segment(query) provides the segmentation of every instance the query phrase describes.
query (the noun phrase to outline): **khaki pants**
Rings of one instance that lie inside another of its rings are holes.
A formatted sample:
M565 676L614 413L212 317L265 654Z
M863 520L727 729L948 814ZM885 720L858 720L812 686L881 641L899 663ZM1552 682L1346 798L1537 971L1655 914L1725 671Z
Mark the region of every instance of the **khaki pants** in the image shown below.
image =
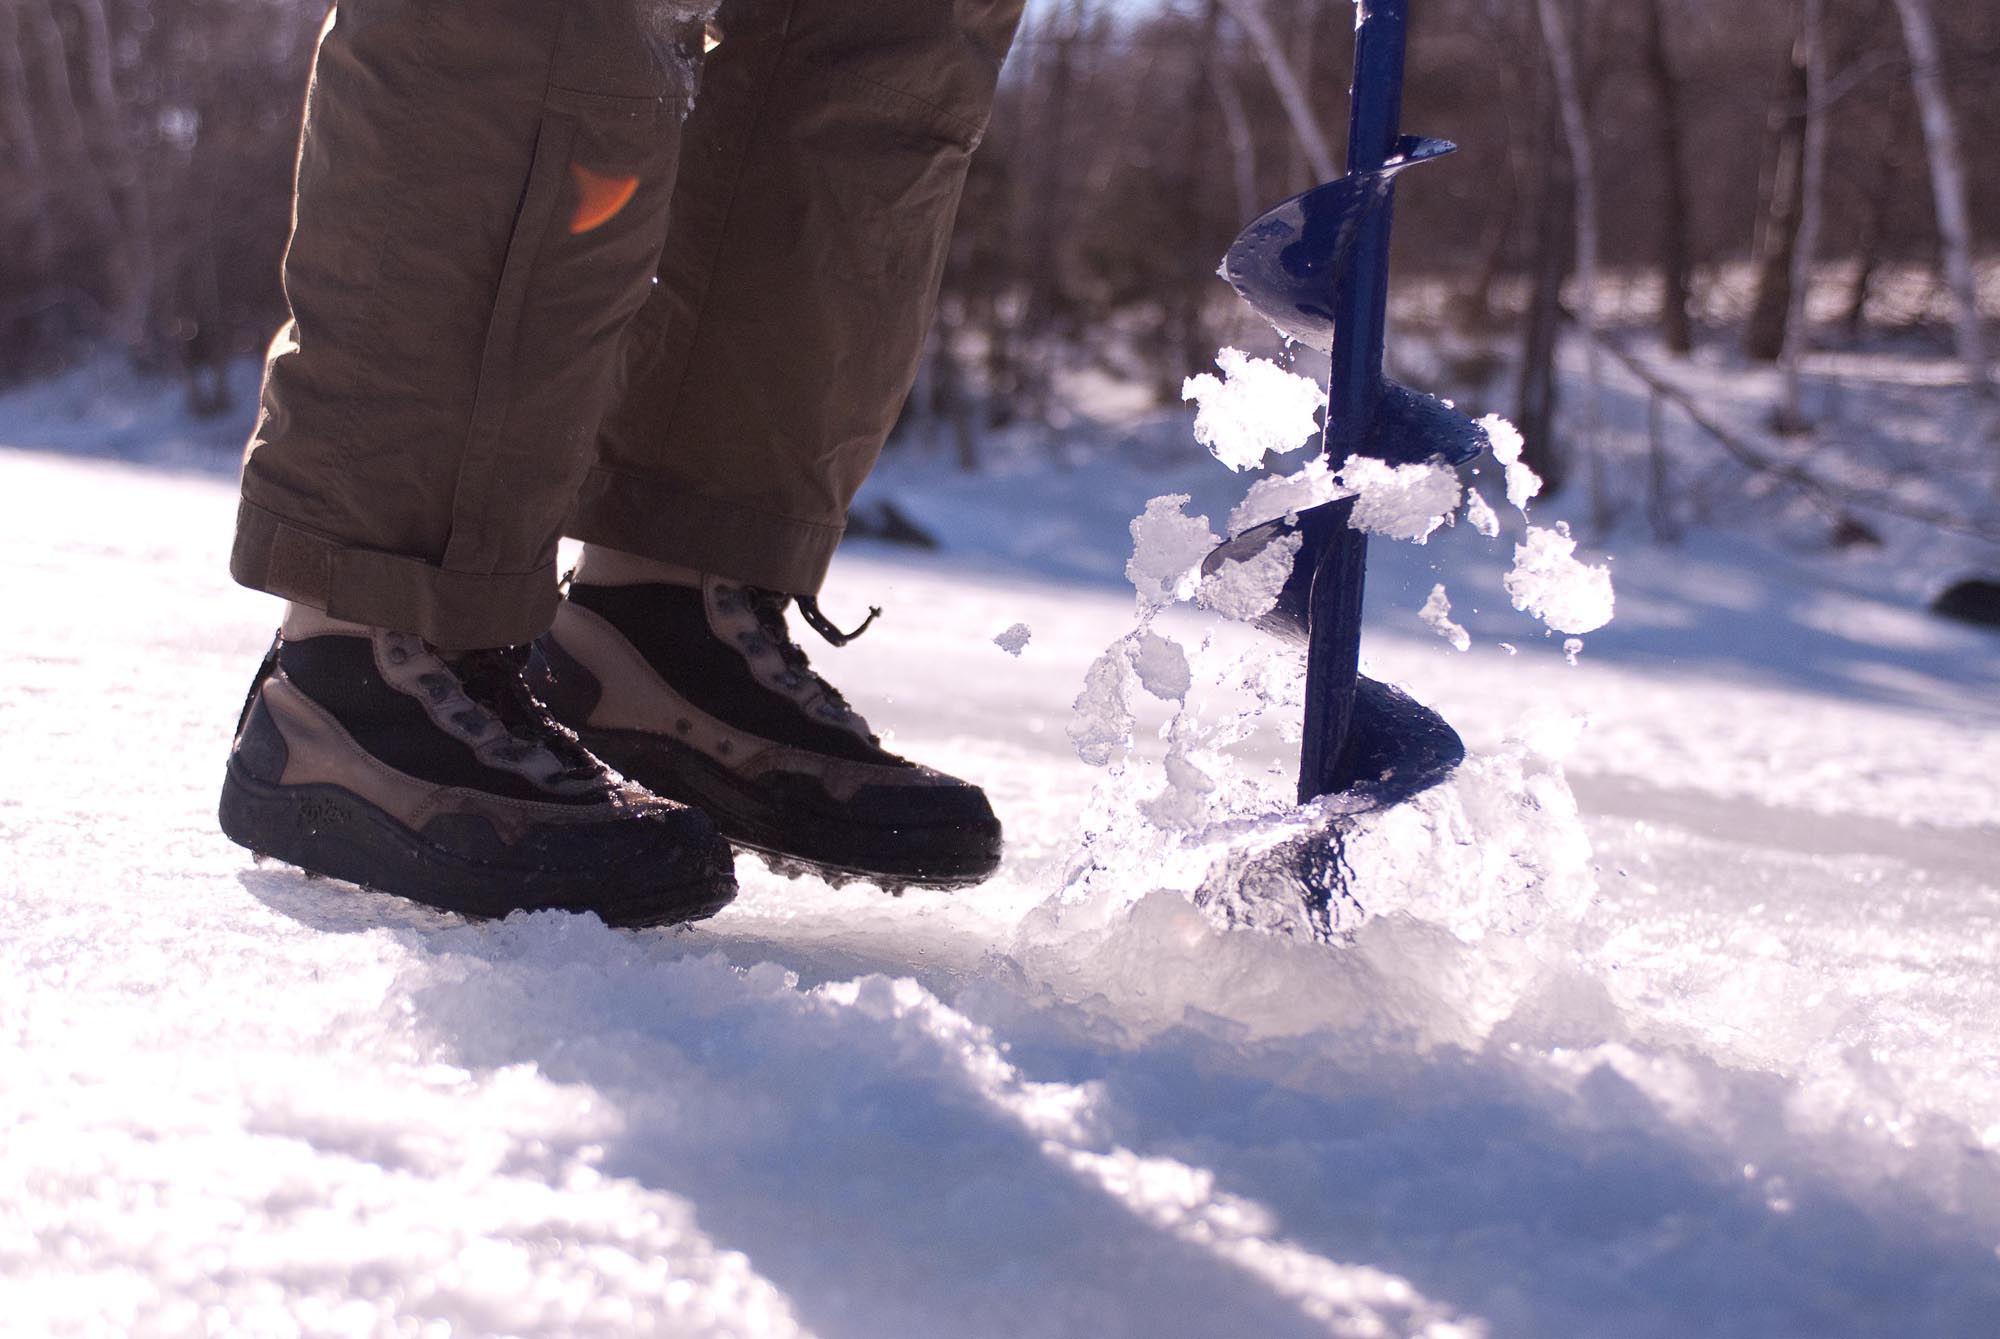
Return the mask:
M340 0L317 50L300 153L294 228L283 271L293 318L272 345L258 426L246 456L232 570L238 581L347 619L416 633L447 649L514 644L541 633L555 613L555 547L561 534L799 594L817 591L846 515L913 380L969 155L981 134L1022 0L724 0L719 45L703 60L700 0Z

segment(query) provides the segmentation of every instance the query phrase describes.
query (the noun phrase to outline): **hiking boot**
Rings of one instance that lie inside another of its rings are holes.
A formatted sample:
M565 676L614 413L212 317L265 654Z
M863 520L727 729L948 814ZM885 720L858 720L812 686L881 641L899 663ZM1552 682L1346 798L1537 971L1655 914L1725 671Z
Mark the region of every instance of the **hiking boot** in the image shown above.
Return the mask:
M297 610L273 643L248 696L229 759L220 808L222 830L236 843L289 864L451 911L484 918L539 908L596 913L608 924L640 927L713 915L735 896L731 851L703 813L662 799L612 773L553 720L522 679L527 647L444 655L414 636L335 622Z
M842 696L814 671L787 631L787 595L689 572L691 583L571 584L550 632L536 642L530 684L591 751L657 793L703 809L732 842L764 854L781 873L805 869L840 881L861 877L896 891L907 885L958 886L980 882L998 866L1001 828L979 787L888 753ZM799 601L806 620L837 646L852 636L834 631L810 600Z

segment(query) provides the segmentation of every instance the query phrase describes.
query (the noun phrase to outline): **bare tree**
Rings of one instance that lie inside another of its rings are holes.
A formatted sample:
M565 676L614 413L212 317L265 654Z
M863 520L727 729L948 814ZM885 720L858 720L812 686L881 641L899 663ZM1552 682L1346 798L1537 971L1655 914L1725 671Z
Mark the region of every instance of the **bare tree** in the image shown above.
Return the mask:
M18 182L15 205L23 214L28 268L37 283L47 283L52 255L49 212L46 199L48 188L35 119L29 106L26 68L21 56L21 16L16 0L9 0L0 6L0 128L14 161Z
M1777 361L1784 349L1787 319L1792 309L1792 275L1804 200L1806 111L1811 97L1804 48L1795 31L1767 116L1769 151L1753 248L1757 275L1752 307L1743 337L1746 356L1761 361Z
M1561 389L1554 363L1561 330L1561 294L1572 261L1573 207L1573 175L1560 150L1560 118L1543 61L1537 61L1532 124L1534 135L1526 161L1531 180L1524 193L1533 227L1529 261L1529 299L1523 323L1514 421L1524 437L1524 461L1542 479L1544 497L1553 497L1567 485L1570 460L1554 428Z
M109 261L108 302L113 313L124 314L137 301L137 279L122 241L120 220L104 177L91 153L85 118L70 78L70 55L58 20L48 0L16 0L17 23L41 73L37 122L48 128L53 157L61 161L43 168L52 177L51 192L71 199L87 221L89 233ZM128 315L113 319L122 331L132 324Z
M1804 432L1808 425L1802 401L1801 361L1805 352L1811 270L1816 259L1821 222L1829 112L1824 0L1802 0L1799 43L1803 50L1803 67L1806 72L1798 224L1791 252L1787 315L1779 359L1782 389L1775 422L1782 432Z
M78 18L87 73L88 104L103 159L108 163L106 191L116 203L117 237L125 273L125 289L114 315L116 337L130 350L142 354L147 344L155 280L152 231L145 183L133 151L122 105L112 82L113 48L103 0L71 0Z
M1657 104L1656 139L1663 194L1659 241L1662 336L1668 348L1678 354L1689 354L1693 346L1691 318L1692 286L1692 256L1681 108L1681 81L1668 49L1663 11L1668 0L1647 0L1644 12L1644 64Z
M1976 283L1971 258L1971 234L1964 166L1955 127L1943 85L1938 38L1928 0L1895 0L1911 59L1911 78L1924 132L1944 267L1954 300L1958 352L1974 388L1990 395L1994 390L1978 311Z
M1537 0L1537 11L1553 75L1557 105L1573 173L1578 319L1585 335L1586 379L1581 437L1583 452L1589 468L1593 520L1601 530L1610 526L1611 507L1600 444L1602 375L1599 350L1597 305L1599 237L1595 164L1570 34L1557 0Z
M1204 63L1205 74L1216 98L1229 148L1238 223L1246 223L1257 214L1260 204L1256 186L1257 160L1255 140L1251 123L1240 92L1227 62L1211 49Z
M1284 48L1258 0L1223 0L1232 14L1244 29L1265 68L1298 143L1316 177L1323 182L1340 174L1328 137L1319 122L1303 82L1285 54Z
M1027 251L1025 258L1026 297L1023 318L1027 342L1021 366L1024 411L1032 421L1045 422L1051 409L1054 352L1047 345L1067 311L1061 260L1068 209L1072 109L1090 0L1070 0L1056 23L1049 87L1039 134L1039 169L1031 179L1025 235Z

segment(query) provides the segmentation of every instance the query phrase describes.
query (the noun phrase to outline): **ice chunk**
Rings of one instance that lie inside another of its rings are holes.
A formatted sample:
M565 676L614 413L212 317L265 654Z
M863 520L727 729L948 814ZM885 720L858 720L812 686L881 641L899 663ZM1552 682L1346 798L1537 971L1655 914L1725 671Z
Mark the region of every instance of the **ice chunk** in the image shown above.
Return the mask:
M1181 738L1177 729L1175 741L1164 759L1162 769L1167 784L1159 794L1141 803L1140 808L1148 820L1161 830L1194 832L1201 829L1208 817L1208 798L1216 789L1215 779L1191 760L1189 743Z
M1420 543L1454 516L1464 492L1454 469L1434 462L1397 466L1373 457L1350 456L1339 472L1338 481L1359 495L1350 524L1357 530Z
M1130 745L1134 722L1128 700L1133 673L1124 638L1101 654L1087 672L1084 688L1073 704L1073 717L1066 730L1080 758L1089 765L1106 766Z
M1149 630L1141 630L1130 643L1130 660L1139 683L1146 691L1163 701L1184 701L1192 684L1192 673L1186 653L1178 642Z
M1524 440L1520 432L1508 420L1497 414L1489 414L1478 421L1479 426L1486 432L1493 456L1502 464L1505 474L1506 493L1509 504L1524 514L1529 501L1541 491L1542 482L1534 470L1523 462Z
M1565 522L1550 528L1529 526L1526 541L1516 546L1514 567L1503 580L1515 608L1528 612L1555 631L1575 634L1588 633L1607 624L1613 616L1614 596L1609 568L1582 564L1574 556L1576 545Z
M1017 622L993 637L992 641L1010 656L1019 657L1031 639L1032 631L1026 623Z
M1418 613L1420 618L1440 636L1449 642L1457 651L1464 652L1470 650L1471 640L1468 631L1450 618L1451 605L1444 584L1435 584L1427 600Z
M1478 534L1490 539L1499 537L1499 520L1497 514L1476 488L1468 488L1466 507L1467 521Z
M1200 604L1228 618L1244 621L1255 619L1272 610L1291 572L1303 542L1303 534L1295 532L1278 536L1246 561L1223 563L1215 573L1202 579L1196 596Z
M1317 414L1325 401L1325 392L1313 379L1292 373L1267 360L1252 358L1238 349L1223 348L1215 360L1224 377L1204 373L1186 379L1182 398L1198 403L1193 435L1223 464L1236 471L1258 467L1268 452L1287 453L1301 448L1319 433Z
M1316 506L1348 495L1351 490L1341 487L1323 456L1315 457L1299 470L1289 475L1265 477L1254 482L1230 515L1228 523L1232 534L1238 534L1266 521L1298 513Z
M1192 596L1198 580L1197 570L1202 559L1221 541L1210 529L1206 517L1188 517L1182 510L1191 498L1186 494L1171 494L1150 499L1143 513L1129 524L1135 548L1125 570L1144 602L1156 606Z

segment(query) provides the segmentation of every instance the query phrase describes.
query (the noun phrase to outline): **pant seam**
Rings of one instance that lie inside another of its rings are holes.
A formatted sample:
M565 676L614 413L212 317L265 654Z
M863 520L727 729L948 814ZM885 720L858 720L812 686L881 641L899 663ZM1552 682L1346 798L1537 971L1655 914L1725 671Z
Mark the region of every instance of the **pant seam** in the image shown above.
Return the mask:
M496 353L494 326L509 298L507 281L512 255L511 244L503 254L492 297L464 443L453 488L445 555L448 559L453 549L474 542L462 530L461 516L483 516L490 511L488 479L490 471L475 468L474 454L483 454L489 467L493 450L502 440L516 400L507 370L489 367ZM534 141L530 148L522 198L509 231L510 237L527 222L535 228L532 247L510 317L511 329L504 334L507 359L511 364L517 354L519 322L547 243L547 232L558 202L553 196L546 202L535 198L533 189L544 151L560 150L566 159L572 149L574 136L552 133L549 123L554 113L550 105L563 41L576 0L564 0L551 28ZM500 382L509 385L488 432L480 434L482 402L488 390L488 378L498 369ZM525 217L530 209L539 209L545 216L537 223Z
M716 267L729 241L750 149L763 127L780 67L784 61L799 0L790 0L778 38L772 64L759 89L756 111L743 142L743 151L733 155L733 166L727 202L715 240L702 269L703 280L700 298L690 315L686 343L690 349L698 347L713 287ZM685 360L671 400L677 414L692 372L692 358ZM664 435L671 421L660 428Z

